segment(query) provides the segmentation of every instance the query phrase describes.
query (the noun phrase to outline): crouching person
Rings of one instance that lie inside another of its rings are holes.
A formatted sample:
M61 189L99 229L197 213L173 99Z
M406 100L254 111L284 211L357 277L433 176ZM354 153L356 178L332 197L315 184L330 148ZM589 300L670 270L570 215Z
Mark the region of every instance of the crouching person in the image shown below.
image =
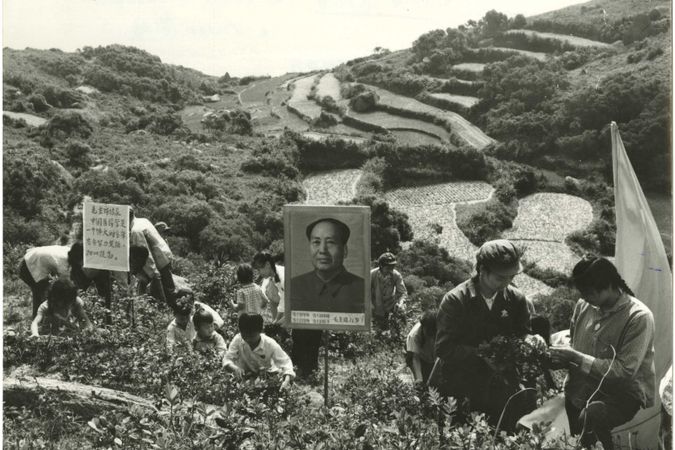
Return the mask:
M196 328L193 319L196 312L203 311L212 317L214 328L218 329L225 323L218 313L209 306L200 302L194 301L194 296L192 290L188 289L180 289L176 294L176 303L174 307L174 320L167 326L167 350L172 351L178 348L182 348L189 351L193 348L193 341L197 335Z
M225 341L223 337L215 331L214 320L213 314L206 310L201 308L194 312L192 320L196 335L193 340L193 350L201 352L215 351L219 358L223 357L227 349Z
M413 327L409 333L406 340L406 364L411 370L416 384L426 384L431 373L435 359L435 353L434 349L436 332L436 322L437 310L433 309L424 312L419 320Z
M47 295L47 300L42 303L38 308L37 313L31 325L31 336L38 337L36 336L51 334L55 335L63 333L76 332L81 329L86 330L92 330L93 326L83 308L83 302L77 295L77 288L70 280L61 278L53 282L49 288Z
M240 332L234 337L223 359L223 367L239 377L250 374L258 374L264 371L271 373L279 373L283 378L280 390L288 389L295 375L291 359L275 340L262 333L263 327L263 319L261 315L244 313L239 317L238 324Z

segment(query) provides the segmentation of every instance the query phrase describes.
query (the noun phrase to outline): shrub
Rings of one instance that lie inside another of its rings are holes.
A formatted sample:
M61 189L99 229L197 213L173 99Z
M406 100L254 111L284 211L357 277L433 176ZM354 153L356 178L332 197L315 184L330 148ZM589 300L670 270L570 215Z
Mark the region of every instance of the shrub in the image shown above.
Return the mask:
M424 280L430 279L431 283L427 282L428 286L436 284L443 285L449 282L456 285L466 280L471 276L472 266L469 262L450 256L447 250L432 243L424 241L415 240L409 248L400 252L397 257L399 270L405 273L414 275Z
M349 104L350 108L357 112L361 113L368 112L374 110L379 100L379 96L375 92L371 91L367 91L360 94L355 95L350 99Z
M51 138L57 138L78 137L86 139L93 133L93 127L80 113L73 111L60 111L53 116L46 124L46 135Z
M76 141L68 143L66 147L66 155L68 159L68 165L79 171L85 171L89 169L93 162L92 155L91 157L92 150L90 146L82 142Z
M557 288L548 295L540 295L535 301L535 308L538 314L548 318L551 324L551 331L555 332L569 328L573 311L579 296L578 292L574 289L566 286L562 286Z
M48 103L44 95L40 94L33 94L28 97L28 101L32 106L33 110L38 113L47 111L51 107Z
M366 197L359 197L345 204L364 205L369 206L371 210L371 257L376 258L381 254L387 251L396 252L401 251L400 242L413 240L413 233L406 214L392 208L389 205L385 200L372 196Z
M499 238L503 230L511 228L517 213L517 208L508 206L496 199L492 199L487 202L476 207L474 211L470 214L461 214L459 209L457 215L457 224L460 229L474 245L479 246L487 241Z

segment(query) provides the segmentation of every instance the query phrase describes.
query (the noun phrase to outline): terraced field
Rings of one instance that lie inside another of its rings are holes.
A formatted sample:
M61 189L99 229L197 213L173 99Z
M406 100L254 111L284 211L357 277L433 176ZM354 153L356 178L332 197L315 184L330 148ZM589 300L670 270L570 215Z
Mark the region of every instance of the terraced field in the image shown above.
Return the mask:
M552 39L560 41L566 41L576 47L592 47L607 48L612 46L606 43L569 35L551 33L520 29L507 30L506 34L520 33L531 36L542 38Z
M517 53L521 55L530 57L541 61L545 61L549 55L547 53L539 52L535 52L524 50L510 48L502 47L487 47L494 50L496 50L513 53Z
M450 137L450 133L442 127L420 120L398 116L382 111L378 111L367 113L358 113L350 110L349 116L366 123L375 125L390 130L403 130L410 131L417 130L422 133L430 135L436 138L439 143L442 140L449 141Z
M459 64L453 65L452 68L454 69L473 72L479 73L483 71L486 64L478 63L461 63Z
M348 201L354 198L356 194L356 185L363 172L358 169L348 169L346 170L337 170L317 173L309 176L302 182L305 189L307 198L305 203L311 205L334 205L341 201Z
M482 182L458 182L425 186L396 189L386 193L385 198L391 205L407 214L416 239L424 239L433 241L444 247L454 256L470 261L474 261L477 248L470 242L456 224L455 204L465 202L470 203L486 201L492 194L493 189L489 184ZM524 274L520 274L514 279L514 283L528 296L532 297L538 294L545 294L551 292L551 288L543 283Z
M317 87L317 97L322 98L329 95L331 97L338 102L341 98L340 91L340 82L331 71L322 76Z
M20 119L24 120L27 124L31 126L36 127L40 126L47 122L47 119L42 118L31 114L14 112L7 111L3 111L3 116L6 116L16 120Z
M272 91L279 88L282 84L295 77L298 74L290 73L282 76L263 80L258 80L253 82L239 93L239 98L243 106L252 106L258 104L265 104L267 99L267 94Z
M342 134L324 133L317 132L313 131L308 131L303 133L302 132L303 137L317 141L320 141L330 139L339 139L358 144L365 143L368 139L364 137L355 136Z
M466 108L470 108L479 102L480 98L469 96L457 95L445 93L429 93L428 95L434 98L445 102L454 103Z
M522 199L519 203L518 214L511 229L502 234L505 238L518 242L527 248L525 259L536 264L539 268L552 270L565 274L570 274L574 265L579 259L563 241L573 231L582 229L589 225L593 218L592 207L589 202L581 198L565 194L547 193L538 193Z
M470 145L480 150L494 141L477 127L456 113L425 104L413 98L398 95L386 90L372 86L369 86L380 96L379 104L394 111L398 110L404 112L429 116L448 124L455 133Z
M519 203L518 213L512 229L505 233L505 237L515 239L521 238L541 240L548 240L561 242L573 231L585 228L593 219L591 203L578 197L566 194L550 193L537 193L521 199Z
M311 75L306 77L298 79L293 82L293 91L291 97L288 102L288 109L292 112L296 114L304 120L311 121L319 117L321 113L321 107L306 97L310 94L311 88L317 75Z

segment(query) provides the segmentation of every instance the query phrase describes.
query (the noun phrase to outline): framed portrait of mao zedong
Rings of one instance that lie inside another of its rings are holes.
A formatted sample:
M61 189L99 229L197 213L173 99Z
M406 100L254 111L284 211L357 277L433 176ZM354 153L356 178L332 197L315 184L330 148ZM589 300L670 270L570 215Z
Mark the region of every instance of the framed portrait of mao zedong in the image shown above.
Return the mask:
M363 206L320 206L288 205L284 208L285 252L285 325L291 328L366 331L370 330L370 208Z

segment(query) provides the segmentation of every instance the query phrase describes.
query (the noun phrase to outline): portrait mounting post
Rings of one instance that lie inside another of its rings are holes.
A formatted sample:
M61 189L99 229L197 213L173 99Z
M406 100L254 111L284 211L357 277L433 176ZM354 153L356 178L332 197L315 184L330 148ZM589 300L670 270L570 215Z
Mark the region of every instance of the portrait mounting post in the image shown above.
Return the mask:
M286 268L285 289L287 300L285 306L285 325L290 328L347 331L369 331L371 318L370 281L370 208L366 206L314 206L288 205L284 208L285 250L285 264Z

